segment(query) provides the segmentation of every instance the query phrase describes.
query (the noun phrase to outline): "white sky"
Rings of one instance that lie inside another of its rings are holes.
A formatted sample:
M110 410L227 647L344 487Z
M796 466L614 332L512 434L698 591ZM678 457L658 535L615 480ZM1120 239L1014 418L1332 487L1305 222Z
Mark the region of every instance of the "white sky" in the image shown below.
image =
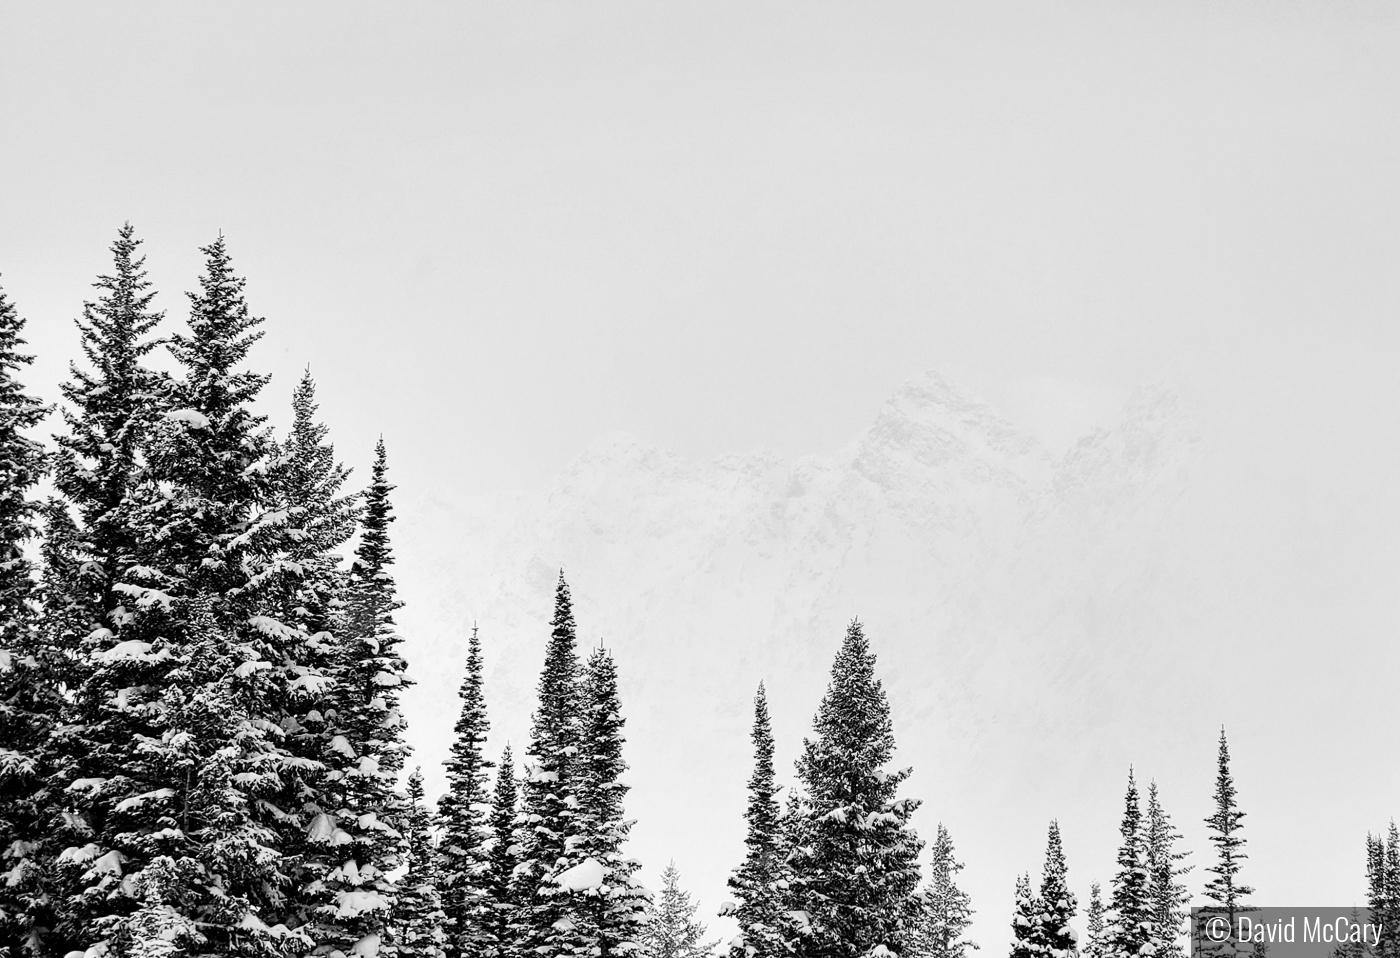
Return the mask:
M196 249L222 229L269 333L254 362L275 374L268 408L279 417L302 366L311 362L334 438L348 460L363 467L375 436L385 434L401 489L475 493L542 484L599 435L619 428L693 456L764 447L792 454L829 451L857 434L896 383L931 367L975 388L1051 443L1063 446L1147 377L1172 369L1197 390L1224 461L1218 478L1252 535L1239 554L1280 569L1280 591L1343 574L1363 577L1315 594L1356 598L1345 619L1376 643L1394 639L1400 480L1400 9L1389 3L567 3L25 4L0 0L0 282L29 319L37 390L50 401L77 342L72 323L123 219L138 226L164 308L178 321L200 265ZM1311 627L1323 632L1337 610L1315 602Z

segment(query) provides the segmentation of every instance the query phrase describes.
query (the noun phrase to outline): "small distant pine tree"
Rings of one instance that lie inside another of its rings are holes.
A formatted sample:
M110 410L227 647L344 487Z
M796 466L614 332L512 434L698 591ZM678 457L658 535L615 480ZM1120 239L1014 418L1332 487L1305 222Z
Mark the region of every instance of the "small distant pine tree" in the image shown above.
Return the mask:
M510 925L517 906L514 875L519 853L516 833L517 789L513 756L507 744L498 765L488 823L490 839L486 857L486 866L481 882L484 895L482 923L490 942L484 954L487 958L509 958L513 954Z
M1093 882L1091 886L1090 902L1086 910L1086 934L1085 943L1081 951L1083 958L1104 958L1105 911L1099 882Z
M939 823L932 847L930 878L922 895L923 913L917 946L913 952L923 958L968 958L968 951L978 949L978 945L963 938L971 923L970 897L956 885L956 875L964 867L956 858L951 837L943 824Z
M1366 870L1368 882L1368 903L1373 921L1381 925L1380 939L1374 946L1375 958L1396 958L1400 953L1400 831L1392 820L1387 834L1367 835L1366 845L1367 851Z
M533 716L520 815L520 854L517 869L517 909L510 934L518 949L543 958L572 954L584 945L583 931L570 913L568 897L553 881L558 875L581 860L565 840L574 832L572 820L577 802L575 781L582 705L571 594L561 571L556 591L551 634L538 687L538 703Z
M875 659L859 622L852 620L833 665L830 683L814 722L815 737L805 741L796 772L806 792L806 804L791 857L794 894L806 924L792 948L813 958L859 958L880 947L899 955L916 939L920 921L918 857L923 846L909 822L918 802L896 796L910 770L886 771L895 743L887 698L875 672Z
M650 911L641 938L642 954L647 958L711 958L715 953L715 944L705 942L706 926L694 919L698 908L689 893L680 888L678 871L673 860L662 874L662 888Z
M482 753L489 729L483 692L483 664L479 634L474 625L469 641L465 673L459 692L461 708L454 730L455 736L447 764L448 789L437 804L444 831L440 848L443 904L446 917L447 951L449 958L478 954L494 943L486 913L489 908L484 882L490 834L486 820L487 789L486 784L491 763Z
M1153 916L1162 942L1161 958L1185 958L1181 940L1185 933L1190 895L1181 878L1192 869L1181 864L1190 852L1176 851L1176 844L1181 837L1172 824L1169 816L1161 804L1155 782L1149 783L1145 842L1145 854Z
M1348 940L1340 943L1332 950L1330 958L1367 958L1369 947L1360 941L1352 941ZM1359 910L1354 907L1350 916L1353 925L1360 925L1364 921Z
M1230 767L1230 756L1225 732L1222 727L1218 745L1216 786L1214 795L1215 811L1205 821L1209 828L1208 839L1215 848L1215 862L1205 870L1215 876L1205 884L1204 893L1211 904L1206 907L1209 911L1226 917L1232 936L1224 942L1210 942L1206 945L1212 953L1227 956L1254 952L1249 944L1235 941L1233 935L1238 926L1237 915L1251 910L1247 900L1254 890L1240 880L1241 865L1247 858L1241 820L1246 816L1237 806L1237 793Z
M1041 958L1073 958L1077 949L1076 935L1071 924L1077 912L1077 901L1067 884L1067 866L1057 821L1051 821L1049 828L1046 855L1041 886L1037 901L1039 908L1034 921L1030 939L1030 947Z
M1041 906L1034 892L1028 875L1022 874L1017 877L1015 886L1012 923L1012 945L1009 958L1036 958L1033 938L1036 928Z
M754 768L748 784L746 816L745 860L727 881L736 901L728 911L738 922L740 935L730 945L734 958L776 958L785 953L783 945L785 865L773 761L774 745L764 685L760 684L755 699L755 716L751 735L754 751Z
M1131 769L1125 801L1125 810L1120 829L1122 841L1117 857L1118 870L1112 881L1107 924L1104 931L1104 953L1107 958L1147 958L1160 950L1160 941L1153 913L1148 874L1146 867L1145 839L1139 797Z
M1225 733L1222 728L1219 740L1215 797L1216 808L1214 813L1205 820L1210 829L1209 840L1216 848L1216 864L1205 869L1216 876L1205 885L1205 894L1229 919L1231 927L1235 926L1235 914L1247 906L1246 901L1254 890L1238 881L1242 861L1248 857L1244 851L1245 840L1240 831L1245 813L1237 809L1237 794L1230 768L1230 757Z
M394 909L394 938L400 954L417 958L442 958L444 951L443 913L438 894L437 854L433 844L433 817L425 803L421 769L416 768L407 782L407 805L404 819L405 873L398 882L399 893Z

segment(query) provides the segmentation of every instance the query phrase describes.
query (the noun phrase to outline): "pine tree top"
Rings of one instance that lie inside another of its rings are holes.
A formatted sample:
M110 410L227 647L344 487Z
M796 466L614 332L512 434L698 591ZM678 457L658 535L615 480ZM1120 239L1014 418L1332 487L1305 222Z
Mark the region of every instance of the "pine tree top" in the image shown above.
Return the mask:
M1245 906L1244 902L1254 889L1237 881L1242 861L1248 857L1244 850L1245 839L1240 833L1245 813L1237 808L1237 794L1230 767L1230 756L1225 731L1222 727L1218 745L1216 785L1214 795L1216 810L1205 821L1210 829L1208 840L1215 846L1217 855L1215 864L1205 869L1216 876L1205 885L1205 895L1214 902L1232 913Z

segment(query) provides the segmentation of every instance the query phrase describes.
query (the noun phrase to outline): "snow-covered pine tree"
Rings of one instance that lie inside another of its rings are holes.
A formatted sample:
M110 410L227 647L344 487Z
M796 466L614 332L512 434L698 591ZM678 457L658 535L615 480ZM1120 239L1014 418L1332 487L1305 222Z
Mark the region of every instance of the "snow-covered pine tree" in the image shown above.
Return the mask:
M147 686L167 670L165 662L106 662L118 645L113 614L123 603L114 587L137 560L139 529L134 492L144 465L143 450L149 433L167 404L167 379L145 366L146 358L159 343L151 335L163 316L150 308L154 296L132 227L125 223L112 246L114 272L97 278L98 299L84 303L77 325L86 369L70 362L70 377L59 389L67 404L62 410L66 431L55 437L54 483L60 495L45 507L42 644L66 689L62 721L44 743L41 762L48 770L50 831L30 859L43 862L44 881L51 885L48 947L59 954L92 944L92 920L110 910L103 893L84 894L104 880L79 859L100 860L117 849L104 847L98 834L108 819L106 786L120 799L121 781L109 786L136 734L153 730L136 712L111 708L122 688Z
M522 804L519 822L519 863L516 867L518 908L512 922L512 941L519 950L543 958L572 954L583 941L570 914L568 895L554 883L554 878L581 860L565 840L574 833L572 822L576 802L575 769L578 750L581 698L575 627L570 592L561 570L557 586L550 638L538 687L538 703L533 716L525 773L522 783Z
M87 630L113 627L108 615L121 601L111 589L133 558L139 524L133 521L131 493L142 464L142 451L147 435L166 407L166 380L143 363L160 342L150 336L164 315L150 308L154 296L131 224L124 224L111 248L115 266L112 274L99 276L93 286L102 291L95 302L85 302L78 326L82 351L90 369L70 363L70 379L59 388L68 405L61 411L68 431L55 437L58 447L54 463L54 484L76 512L78 537L70 544L79 562L73 569L78 575L63 584L71 594L64 600L87 608Z
M1084 945L1081 951L1082 958L1104 958L1105 911L1101 895L1101 889L1098 882L1091 883L1089 904L1086 910L1086 936Z
M1393 820L1386 835L1367 835L1367 852L1366 869L1368 884L1368 903L1373 921L1381 924L1380 938L1374 947L1375 958L1396 958L1400 953L1400 831Z
M635 875L639 864L625 855L624 847L632 822L625 819L623 803L628 787L620 780L627 767L622 755L624 737L615 663L608 652L600 647L591 654L585 668L575 778L576 812L570 823L571 833L565 841L580 863L557 877L558 884L571 890L572 914L586 937L583 953L608 958L635 950L647 918L649 893L638 884Z
M338 552L356 530L358 496L341 492L350 472L338 462L325 425L318 421L314 382L308 370L297 385L292 400L293 420L287 439L276 448L267 467L272 498L249 532L256 557L261 621L276 623L285 630L287 659L273 666L281 673L280 696L274 703L286 748L295 759L280 773L281 785L273 804L285 814L274 819L286 877L286 901L278 907L277 919L293 926L307 925L325 900L319 890L328 874L343 865L341 850L310 840L308 829L314 818L335 804L326 789L331 771L342 777L354 766L339 752L326 759L330 736L325 717L338 664L334 636L345 624L342 610L345 579Z
M913 952L923 958L968 958L968 951L978 949L978 945L963 938L971 923L970 897L956 885L956 875L964 866L957 861L950 834L943 824L939 822L932 848L930 878L922 894L923 912L918 944Z
M398 882L398 896L394 911L394 937L399 954L416 958L443 958L446 938L443 927L445 916L441 907L438 890L437 854L433 841L433 816L425 804L421 769L415 768L407 782L407 812L404 820L405 872Z
M34 570L23 548L37 534L38 504L29 496L46 469L46 458L40 444L25 434L44 418L47 408L24 392L17 374L34 360L23 352L23 320L0 288L0 955L19 956L27 942L32 951L40 946L33 933L42 926L45 907L40 863L32 858L45 836L49 802L45 788L45 745L63 705L52 652L38 641Z
M1041 907L1034 892L1028 874L1017 875L1015 887L1012 923L1012 946L1009 958L1037 958L1032 941Z
M474 625L470 637L464 677L459 690L461 709L454 730L455 736L446 767L448 790L437 802L442 829L439 872L446 931L445 951L450 958L480 955L497 944L492 928L491 906L485 886L491 837L487 820L487 777L491 763L482 755L489 728L483 693L483 665L478 631Z
M650 911L640 939L643 958L711 958L715 953L715 943L706 943L706 926L695 919L698 906L689 893L680 888L678 870L672 860L662 874L662 887Z
M745 859L727 881L736 901L725 911L737 920L740 933L729 945L732 958L777 958L785 953L783 930L785 923L785 862L773 762L774 744L765 688L760 683L754 702L755 715L751 736L754 752L754 768L748 783L746 817Z
M401 866L401 839L406 809L394 789L407 752L398 698L409 682L392 613L401 607L391 569L394 559L388 530L393 518L385 445L378 441L369 486L363 494L359 541L346 580L342 627L334 639L335 681L330 699L333 707L324 714L326 742L322 760L330 767L325 791L328 805L310 825L312 840L327 843L341 863L320 881L318 890L325 897L310 933L321 947L359 955L375 951L387 941L395 890L390 875Z
M110 692L97 706L131 726L128 747L112 749L116 772L90 789L89 822L99 825L97 851L110 848L107 874L88 868L82 898L116 900L118 911L98 925L115 947L128 940L142 944L110 887L151 888L143 870L168 857L176 874L201 873L204 882L181 886L178 907L198 924L211 950L231 955L266 955L301 950L311 942L275 922L286 880L277 841L283 814L276 806L284 774L298 763L285 746L282 720L288 672L294 672L302 642L298 630L265 615L268 528L278 526L269 461L274 450L269 432L251 405L269 378L239 368L260 334L222 237L203 249L207 268L190 300L188 330L169 341L181 374L169 389L169 413L148 433L146 467L131 495L136 560L111 587L123 602L111 613L115 644L91 657L112 674L94 688Z
M1030 938L1031 949L1042 958L1072 958L1077 950L1076 935L1071 924L1077 912L1077 901L1067 884L1067 865L1057 821L1052 820L1049 827L1042 881L1037 901L1039 908L1035 918Z
M1130 768L1125 804L1125 810L1120 829L1122 841L1117 857L1118 870L1112 881L1107 922L1104 932L1104 955L1108 958L1146 958L1157 953L1161 944L1153 914L1148 872L1146 868L1145 841L1139 797L1133 774Z
M167 858L175 874L201 874L201 882L181 887L177 904L185 918L199 921L211 948L230 954L265 954L300 944L283 929L269 928L260 917L282 883L264 806L285 756L268 716L275 683L261 666L285 659L282 645L253 622L255 592L248 581L246 533L257 506L267 499L264 460L269 440L249 406L267 378L236 370L258 335L221 239L205 249L207 271L191 301L189 331L169 343L182 373L156 404L157 378L138 368L147 346L139 340L154 324L128 227L117 242L118 277L104 280L110 296L87 312L83 346L97 373L78 372L64 393L77 410L68 416L71 434L60 438L58 486L74 501L81 523L76 553L96 578L80 585L97 627L83 641L70 715L55 749L69 760L58 776L68 806L56 820L55 837L65 847L56 859L60 898L55 932L63 948L83 949L105 936L115 951L140 947L138 913L128 911L135 895L159 884L143 870ZM153 421L158 407L172 410Z
M1176 844L1180 837L1160 801L1155 781L1149 784L1145 844L1145 855L1153 914L1162 942L1162 958L1185 958L1181 940L1184 934L1190 896L1181 878L1191 867L1180 864L1190 853L1176 850Z
M486 910L482 920L493 944L484 952L484 958L511 958L513 953L510 925L517 906L514 875L519 851L516 840L517 788L512 752L507 744L498 765L488 823L491 839L487 854L487 867L482 877Z
M895 746L887 698L875 673L875 657L858 621L852 620L834 663L829 685L814 722L815 738L806 740L796 771L808 798L792 859L796 911L805 913L807 926L793 948L809 958L860 958L883 949L896 954L903 953L917 934L920 915L918 859L922 846L909 821L918 801L896 797L910 770L885 771Z
M1205 869L1216 876L1205 884L1204 895L1212 904L1207 907L1212 911L1227 917L1232 937L1223 943L1210 943L1212 953L1226 955L1243 954L1251 952L1248 944L1234 941L1233 930L1237 928L1236 914L1250 909L1247 900L1254 890L1238 881L1242 863L1247 857L1244 850L1245 840L1241 832L1243 813L1237 809L1237 795L1230 767L1230 759L1225 732L1222 727L1218 747L1214 813L1205 820L1209 828L1208 840L1215 846L1216 862Z

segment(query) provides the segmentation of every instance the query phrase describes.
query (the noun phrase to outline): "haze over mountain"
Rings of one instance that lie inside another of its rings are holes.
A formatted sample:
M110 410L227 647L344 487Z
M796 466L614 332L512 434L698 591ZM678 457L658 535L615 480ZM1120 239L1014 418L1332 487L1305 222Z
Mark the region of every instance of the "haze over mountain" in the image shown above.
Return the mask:
M1251 855L1248 878L1268 903L1349 904L1361 889L1361 838L1376 822L1336 790L1336 777L1297 774L1309 762L1365 762L1366 744L1353 734L1380 699L1354 701L1345 717L1296 695L1327 668L1267 628L1268 570L1241 563L1240 531L1212 473L1215 450L1182 386L1155 380L1132 393L1115 424L1054 452L932 371L896 389L867 429L838 452L789 460L760 453L694 462L619 433L596 442L545 489L471 500L405 496L397 532L408 656L418 684L407 700L411 733L431 791L440 791L468 632L477 623L488 655L487 693L496 753L508 739L522 753L559 569L571 583L582 644L604 641L615 653L623 683L634 851L652 880L672 857L710 914L727 896L723 881L741 854L752 696L765 681L773 711L780 775L787 775L822 693L831 657L851 616L864 621L892 701L901 762L915 768L905 792L925 802L917 820L926 838L940 819L951 829L977 913L973 937L995 952L1006 936L1014 874L1039 870L1047 821L1057 816L1065 832L1071 880L1085 903L1090 880L1109 882L1127 767L1157 782L1197 864L1193 888L1208 862L1204 837L1218 728L1230 724ZM1363 766L1368 788L1384 790L1385 772ZM1299 737L1321 714L1333 717L1312 739ZM1238 680L1262 670L1270 683Z

